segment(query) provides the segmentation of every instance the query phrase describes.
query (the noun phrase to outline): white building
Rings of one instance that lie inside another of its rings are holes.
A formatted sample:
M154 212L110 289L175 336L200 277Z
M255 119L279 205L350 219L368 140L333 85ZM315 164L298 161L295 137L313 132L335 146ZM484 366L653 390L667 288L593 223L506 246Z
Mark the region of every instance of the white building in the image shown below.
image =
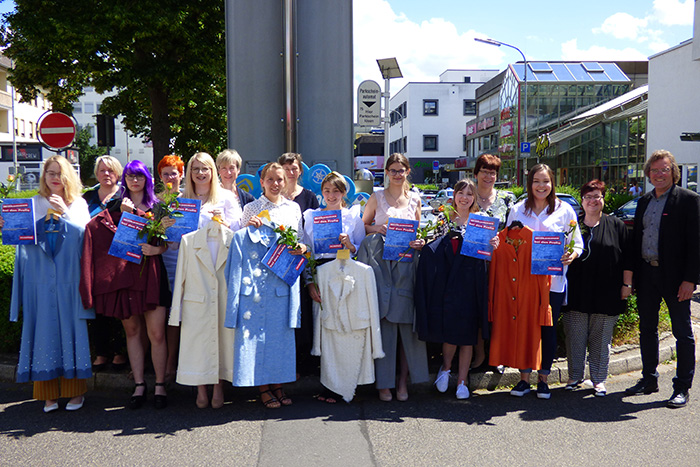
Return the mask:
M476 89L498 74L498 70L447 70L439 76L439 82L410 82L390 98L390 126L389 130L390 152L403 152L409 159L412 165L412 181L418 183L428 180L434 180L433 171L433 161L439 161L440 165L453 164L455 159L465 155L466 147L466 123L476 115ZM443 171L441 178L448 175Z
M41 93L29 103L20 102L21 95L13 92L12 86L8 79L11 62L7 57L0 54L0 180L5 181L8 175L14 173L13 140L17 147L17 160L20 172L24 174L24 182L20 187L25 188L34 188L38 183L41 167L41 161L54 153L43 148L37 137L37 124L42 114L51 109L51 105ZM13 112L13 95L14 97L14 115Z
M144 142L143 138L135 136L126 130L120 119L115 119L115 146L110 148L109 153L120 161L123 166L131 160L139 160L145 163L149 168L153 169L153 154L152 143L148 142ZM97 145L97 124L96 115L100 113L100 107L103 99L110 94L105 95L97 93L92 87L84 87L84 93L76 104L74 104L73 115L78 123L78 129L87 127L91 133L90 145Z
M682 167L682 185L697 190L697 171L700 160L700 96L698 85L700 81L700 8L695 1L694 28L693 38L649 58L649 91L647 137L647 158L654 150L665 149L672 153Z

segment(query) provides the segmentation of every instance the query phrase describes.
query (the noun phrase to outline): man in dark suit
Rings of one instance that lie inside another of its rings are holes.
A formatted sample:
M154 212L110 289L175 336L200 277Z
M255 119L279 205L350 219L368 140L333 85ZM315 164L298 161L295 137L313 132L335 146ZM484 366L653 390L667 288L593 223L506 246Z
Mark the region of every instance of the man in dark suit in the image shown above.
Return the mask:
M638 296L637 304L640 321L640 347L643 367L642 376L638 383L626 390L626 395L658 393L658 319L660 302L663 297L668 307L673 333L676 340L677 362L677 372L673 382L673 394L666 405L673 408L682 407L687 404L695 366L695 345L690 316L690 300L700 277L700 195L676 185L680 178L680 170L672 154L664 149L654 152L645 164L644 172L655 188L639 199L634 221L633 242L633 275Z

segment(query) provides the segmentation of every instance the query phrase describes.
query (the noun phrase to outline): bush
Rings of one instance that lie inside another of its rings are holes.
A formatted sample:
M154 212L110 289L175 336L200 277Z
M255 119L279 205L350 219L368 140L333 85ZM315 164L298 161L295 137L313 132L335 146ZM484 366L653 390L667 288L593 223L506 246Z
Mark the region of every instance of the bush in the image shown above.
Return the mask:
M522 195L525 191L524 187L515 185L508 188L507 191L511 191L517 199Z
M614 194L609 191L606 192L605 201L604 212L608 214L612 213L614 211L635 197L628 194L622 193L616 193Z
M17 352L19 349L21 333L21 318L17 323L9 321L9 315L13 275L14 269L15 248L12 246L0 245L0 353Z
M626 310L619 318L613 332L613 338L612 342L613 346L617 346L627 344L639 344L639 317L637 309L637 296L634 294L627 299L627 305ZM659 332L670 330L670 318L668 314L668 308L665 302L662 301L659 314Z
M422 191L429 190L433 190L437 191L439 189L438 188L436 184L416 184L415 186Z

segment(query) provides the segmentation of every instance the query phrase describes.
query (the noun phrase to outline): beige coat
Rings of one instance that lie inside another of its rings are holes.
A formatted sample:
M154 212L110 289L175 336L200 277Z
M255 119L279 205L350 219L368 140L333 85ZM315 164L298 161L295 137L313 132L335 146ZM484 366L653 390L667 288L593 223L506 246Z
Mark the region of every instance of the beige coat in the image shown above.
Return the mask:
M318 287L322 300L323 310L314 302L314 342L312 354L321 356L321 383L329 389L339 394L348 402L353 399L357 384L369 384L374 382L374 359L384 357L380 328L379 308L374 273L370 266L351 260L336 260L320 266L318 270Z
M234 233L227 228L211 220L206 227L182 236L177 263L169 325L181 327L181 333L177 383L185 385L195 385L216 384L220 379L232 381L233 375L233 356L234 330L224 327L227 293L227 287L224 272L229 249ZM212 255L208 242L213 239L218 246L216 262L212 262Z

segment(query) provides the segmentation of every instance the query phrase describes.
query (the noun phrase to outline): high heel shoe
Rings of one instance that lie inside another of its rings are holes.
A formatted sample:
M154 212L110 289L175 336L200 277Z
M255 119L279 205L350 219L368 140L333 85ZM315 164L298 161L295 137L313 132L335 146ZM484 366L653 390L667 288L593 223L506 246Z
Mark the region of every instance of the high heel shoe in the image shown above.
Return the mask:
M154 405L156 409L163 409L167 407L168 403L167 399L167 395L163 395L155 394L154 397ZM155 385L157 387L165 387L166 383L164 382L156 382Z
M144 387L144 392L140 395L132 395L129 401L128 407L133 410L141 408L146 399L146 392L147 388L145 382L141 382L139 383L135 383L135 387Z

